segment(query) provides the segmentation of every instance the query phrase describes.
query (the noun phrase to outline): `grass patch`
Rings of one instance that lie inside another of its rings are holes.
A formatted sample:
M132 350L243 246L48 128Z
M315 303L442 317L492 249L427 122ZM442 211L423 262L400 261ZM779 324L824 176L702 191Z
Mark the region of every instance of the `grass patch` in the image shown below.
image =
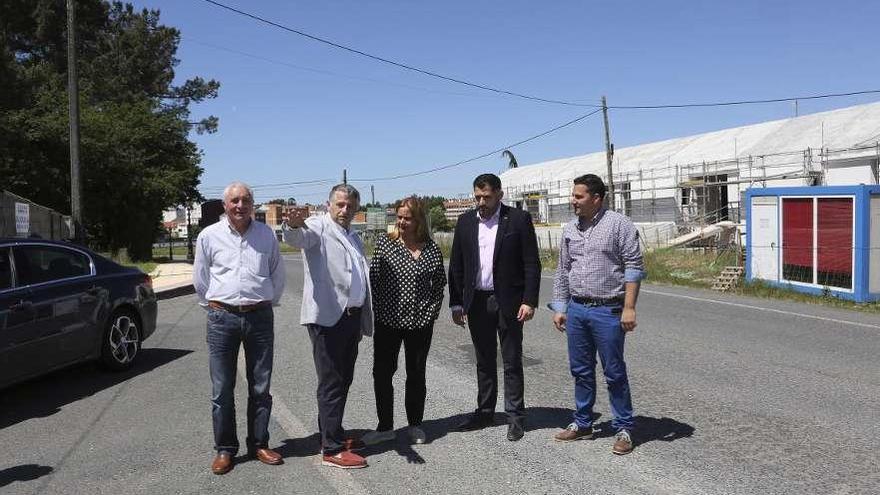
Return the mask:
M715 279L726 266L737 266L737 252L730 250L717 252L689 249L668 248L655 250L644 254L645 266L648 277L646 282L700 288L710 288ZM880 314L880 302L866 303L859 303L835 297L829 292L824 295L816 295L799 292L792 288L773 286L760 281L754 281L747 284L741 280L739 285L729 293L759 298L783 300Z
M670 284L701 288L709 288L726 266L735 266L737 262L737 253L731 250L717 252L700 249L678 249L668 248L650 251L644 254L644 262L649 282Z
M135 267L148 274L156 268L157 264L155 261L135 262L130 260L125 250L123 249L115 256L113 256L109 253L100 253L104 256L123 266Z
M791 288L772 286L761 281L754 281L737 287L732 293L759 298L784 300L858 311L869 313L880 313L880 302L859 303L835 297L829 293L822 295L816 295L799 292Z

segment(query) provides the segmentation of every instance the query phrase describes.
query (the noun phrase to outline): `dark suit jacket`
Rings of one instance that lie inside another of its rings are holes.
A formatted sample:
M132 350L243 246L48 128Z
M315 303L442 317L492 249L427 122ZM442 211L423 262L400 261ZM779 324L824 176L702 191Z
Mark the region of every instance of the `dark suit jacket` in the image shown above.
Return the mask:
M495 296L503 313L515 316L520 305L524 303L537 308L541 271L535 230L529 213L501 204L494 252L493 273ZM449 281L450 307L462 306L466 314L470 307L476 287L480 263L478 239L478 220L476 210L469 210L458 217L453 241L449 267Z

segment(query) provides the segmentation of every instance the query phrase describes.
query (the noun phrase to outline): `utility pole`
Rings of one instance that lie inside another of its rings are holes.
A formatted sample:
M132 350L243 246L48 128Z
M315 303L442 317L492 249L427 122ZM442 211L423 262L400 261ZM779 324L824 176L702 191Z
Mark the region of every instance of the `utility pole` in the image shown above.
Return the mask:
M343 184L346 184L347 186L347 169L343 169Z
M370 186L371 192L371 204L375 204L375 196L374 185L372 185Z
M603 94L602 99L602 106L604 122L605 137L607 170L608 208L614 211L615 207L613 174L612 163L614 151L613 145L610 141L610 135L608 119L608 110L606 98Z
M85 234L83 230L82 211L81 203L82 189L80 173L79 150L80 141L79 126L78 84L76 60L75 25L75 0L67 0L67 51L68 73L69 123L70 172L71 194L71 213L74 230L74 241L80 244L85 244Z

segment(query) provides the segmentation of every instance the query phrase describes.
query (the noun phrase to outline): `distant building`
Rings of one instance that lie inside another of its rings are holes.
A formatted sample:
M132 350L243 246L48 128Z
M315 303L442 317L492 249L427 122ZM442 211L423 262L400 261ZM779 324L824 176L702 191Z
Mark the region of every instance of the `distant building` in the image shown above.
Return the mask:
M459 216L466 211L474 207L474 200L469 198L470 199L449 199L444 201L443 205L445 209L445 216L451 224L455 224Z
M265 223L271 227L275 227L281 225L283 217L283 213L286 207L284 205L276 204L264 204L265 212Z

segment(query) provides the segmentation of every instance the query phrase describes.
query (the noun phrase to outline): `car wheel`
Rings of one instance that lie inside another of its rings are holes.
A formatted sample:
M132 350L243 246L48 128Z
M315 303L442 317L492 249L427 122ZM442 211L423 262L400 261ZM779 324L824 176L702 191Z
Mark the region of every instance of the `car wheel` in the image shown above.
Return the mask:
M125 370L132 365L140 349L140 333L137 316L131 310L120 310L113 313L108 323L102 339L101 361L104 366L112 370Z

